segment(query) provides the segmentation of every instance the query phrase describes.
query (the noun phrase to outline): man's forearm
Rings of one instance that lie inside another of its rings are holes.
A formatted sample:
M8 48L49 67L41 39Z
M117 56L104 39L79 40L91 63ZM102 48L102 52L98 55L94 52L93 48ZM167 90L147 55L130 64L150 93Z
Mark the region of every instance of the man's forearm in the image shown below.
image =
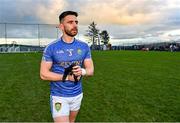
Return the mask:
M94 69L90 68L92 69L88 68L90 69L86 68L86 70L85 68L86 72L85 76L93 76L94 74Z
M56 81L62 81L63 75L64 74L60 74L49 71L49 72L40 73L40 76L42 80Z
M52 72L48 72L44 73L41 73L40 76L42 80L55 81L63 81L63 78L64 74L60 74ZM67 75L65 79L65 81L69 80L70 81L75 81L74 78L74 76L72 75ZM80 79L78 76L78 81Z

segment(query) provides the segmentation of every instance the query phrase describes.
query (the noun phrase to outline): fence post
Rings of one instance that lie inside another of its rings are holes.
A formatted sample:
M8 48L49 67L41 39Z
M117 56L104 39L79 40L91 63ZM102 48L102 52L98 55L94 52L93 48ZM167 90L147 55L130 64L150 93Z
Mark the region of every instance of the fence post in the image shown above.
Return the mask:
M39 23L38 25L38 38L39 48L40 46L40 34Z
M7 23L3 23L5 24L5 52L7 52Z

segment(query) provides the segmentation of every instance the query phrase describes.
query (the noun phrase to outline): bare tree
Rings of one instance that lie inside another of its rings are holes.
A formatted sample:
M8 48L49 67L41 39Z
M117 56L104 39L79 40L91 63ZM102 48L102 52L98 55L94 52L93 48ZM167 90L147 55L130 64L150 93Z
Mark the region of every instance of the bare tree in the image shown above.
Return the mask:
M90 37L90 41L92 42L92 48L94 49L97 44L97 40L99 37L98 38L99 32L99 31L96 26L98 25L94 23L96 22L92 22L88 27L87 34L85 34L85 36Z

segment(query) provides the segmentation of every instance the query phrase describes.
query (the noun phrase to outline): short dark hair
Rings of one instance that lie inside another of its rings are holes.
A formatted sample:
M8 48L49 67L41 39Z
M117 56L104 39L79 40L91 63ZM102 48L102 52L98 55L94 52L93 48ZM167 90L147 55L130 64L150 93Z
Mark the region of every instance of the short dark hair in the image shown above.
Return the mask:
M59 16L59 22L63 22L62 21L65 17L69 15L73 15L77 17L78 15L78 13L73 11L66 11L62 12Z

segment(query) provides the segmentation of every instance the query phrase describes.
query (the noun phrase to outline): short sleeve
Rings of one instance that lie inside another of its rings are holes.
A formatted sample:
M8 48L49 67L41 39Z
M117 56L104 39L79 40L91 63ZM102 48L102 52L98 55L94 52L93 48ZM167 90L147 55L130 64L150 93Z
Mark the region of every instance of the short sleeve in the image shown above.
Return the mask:
M52 48L49 46L47 46L44 50L43 52L42 61L51 61L49 62L53 61L52 56Z
M86 52L85 59L91 59L91 51L89 46L87 44L86 47Z

